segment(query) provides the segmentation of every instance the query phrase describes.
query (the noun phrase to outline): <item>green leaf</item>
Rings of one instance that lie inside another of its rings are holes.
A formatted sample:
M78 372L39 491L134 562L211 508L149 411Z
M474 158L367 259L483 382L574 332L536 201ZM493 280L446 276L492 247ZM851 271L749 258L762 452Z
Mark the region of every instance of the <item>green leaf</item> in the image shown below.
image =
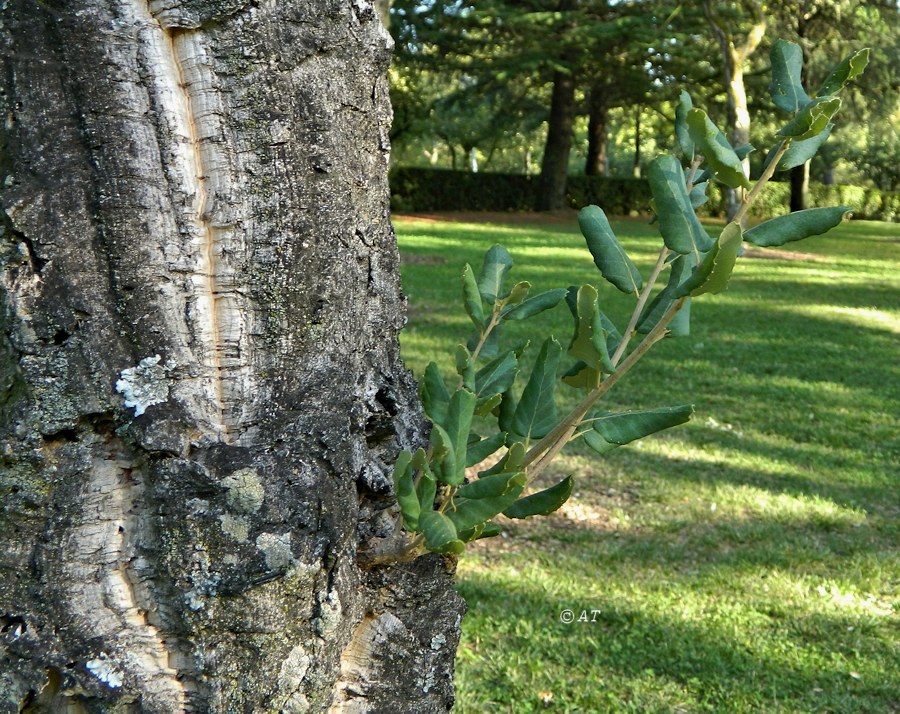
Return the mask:
M484 329L485 319L481 296L479 292L474 273L470 265L466 263L462 276L462 280L464 303L466 311L472 321L479 330Z
M558 342L552 338L548 338L544 343L538 355L529 380L516 407L511 426L509 430L524 437L540 438L547 434L557 423L557 415L555 402L556 374L562 350Z
M611 344L617 344L621 337L615 327L599 309L597 290L589 285L583 285L576 294L573 313L575 318L575 331L567 353L578 360L563 376L562 381L573 388L591 390L597 387L604 372L611 373L615 371L609 353ZM610 331L616 333L611 338Z
M489 476L500 473L513 473L518 472L521 468L526 454L523 442L515 442L509 448L507 452L499 462L492 467L484 471L479 472L479 477Z
M788 214L774 218L759 224L745 233L744 240L758 246L765 247L781 246L785 243L801 240L808 237L825 233L841 223L852 209L846 206L814 208Z
M529 282L523 281L514 285L509 294L506 300L506 306L514 306L520 304L527 296L532 286Z
M810 99L802 85L802 77L803 55L801 48L796 44L782 40L776 40L770 52L772 74L769 86L769 91L773 101L779 109L792 114L797 112L809 103Z
M864 48L853 53L847 57L834 68L817 93L817 98L835 94L842 89L847 83L863 73L869 61L870 48Z
M584 434L586 443L599 453L605 453L613 449L652 434L687 422L693 413L693 405L684 405L675 407L661 408L650 410L604 414L592 420L592 429Z
M421 513L432 511L434 505L437 489L437 480L428 468L421 473L416 489L416 492L420 506L420 519L419 530L421 530Z
M693 210L687 191L681 166L677 159L670 155L659 155L648 167L648 177L659 220L658 228L668 249L682 254L708 250L712 243Z
M785 171L805 163L814 156L829 137L834 124L830 122L821 133L803 140L792 140L787 150L782 156L776 170ZM777 151L777 147L769 151L764 162L763 170L769 166Z
M493 305L502 293L502 286L506 274L514 264L507 250L499 244L495 244L487 251L477 283L480 294L489 305Z
M694 185L689 195L691 207L695 209L698 208L708 202L709 198L708 199L707 191L709 183L705 181Z
M675 133L677 142L683 158L689 162L693 161L695 154L695 148L694 143L690 136L689 130L687 124L687 114L693 107L692 99L686 91L682 90L680 96L675 113Z
M726 289L737 258L737 254L741 247L742 239L742 230L739 223L731 222L724 228L713 248L704 255L700 263L694 270L689 279L674 294L675 298L687 295L696 296L707 293L719 293Z
M576 300L575 331L567 352L573 358L583 361L587 366L600 372L605 371L611 374L614 370L607 349L606 333L598 306L598 293L592 285L583 285L577 292Z
M742 161L746 158L757 149L751 144L746 144L742 146L735 149L735 155Z
M486 524L482 523L458 532L459 539L467 543L482 537Z
M645 308L636 328L637 332L644 334L649 333L676 300L688 292L683 289L698 264L696 256L692 254L678 255L670 264L670 275L666 285Z
M573 476L568 476L557 484L549 488L522 498L517 501L502 513L510 518L521 519L536 515L548 515L562 506L570 498L574 484Z
M518 369L518 361L514 352L507 352L493 360L476 372L475 377L476 395L480 400L506 391L513 385Z
M510 432L513 420L518 403L511 389L503 393L497 416L498 420L498 426L501 431Z
M465 530L492 518L510 506L518 499L522 492L527 478L524 473L509 475L510 487L503 494L495 496L471 499L467 498L455 498L451 507L446 513L458 530Z
M704 111L697 109L693 109L688 112L687 121L691 137L697 146L697 150L703 155L714 178L725 185L734 188L741 187L750 188L750 183L744 173L741 161L722 133L710 119Z
M670 322L668 328L669 335L672 337L685 337L690 335L690 323L691 299L689 296L674 317Z
M414 470L425 470L428 465L428 456L426 452L423 448L418 448L413 455L411 465Z
M412 455L409 451L401 451L396 460L393 473L394 487L406 530L413 532L417 529L420 510L420 504L416 494L413 479L413 471L411 467Z
M449 451L453 458L451 463L446 456L442 462L444 466L443 472L438 474L442 481L450 485L458 485L462 483L465 477L465 469L468 437L471 430L471 425L477 398L472 392L466 389L458 389L451 398L447 411L446 434L449 441Z
M491 498L504 495L518 486L524 486L526 478L524 473L501 473L493 475L482 477L461 487L457 493L457 497L471 499Z
M433 423L430 435L430 439L432 455L431 459L435 476L440 482L455 485L462 482L463 477L459 477L459 470L457 466L456 456L453 446L453 439L441 425Z
M440 370L435 362L430 362L426 369L420 391L424 409L426 414L433 423L441 424L445 422L450 396Z
M821 133L826 129L832 118L841 106L841 100L836 97L822 97L813 100L793 118L790 122L777 132L776 136L799 141L811 138Z
M566 291L563 287L544 292L527 299L517 306L506 309L501 313L501 318L509 320L522 320L533 316L554 307L565 297Z
M596 205L584 207L579 213L578 218L579 225L595 264L605 279L623 292L639 294L643 284L640 273L626 253L614 234L603 210Z
M420 516L420 524L425 537L425 545L428 550L439 553L450 553L459 554L463 552L465 547L463 541L458 538L457 531L452 521L446 515L433 511L428 511Z
M455 352L456 369L462 380L463 386L467 389L473 392L475 391L475 370L471 355L464 345L458 345Z
M469 467L476 465L495 452L505 444L507 435L503 431L491 436L467 445L467 453L466 466Z
M478 400L475 410L475 414L478 416L486 416L494 411L501 404L503 396L500 392L495 394Z
M502 532L502 527L497 524L488 522L484 524L484 527L482 533L476 537L480 539L483 538L494 537L500 535Z

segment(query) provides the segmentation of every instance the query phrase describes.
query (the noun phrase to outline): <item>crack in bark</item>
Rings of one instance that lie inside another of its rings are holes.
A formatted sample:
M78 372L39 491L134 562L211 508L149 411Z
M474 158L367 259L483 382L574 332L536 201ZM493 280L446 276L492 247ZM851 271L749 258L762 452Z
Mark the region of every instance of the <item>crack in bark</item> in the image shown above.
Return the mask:
M220 442L241 444L250 441L255 408L250 395L254 393L254 373L250 364L250 334L255 312L247 297L246 276L235 262L245 251L245 241L237 219L246 199L238 195L235 150L230 144L224 118L227 112L214 69L215 58L211 54L203 31L179 26L179 18L153 14L153 5L145 0L131 0L135 19L145 28L141 35L159 118L157 128L159 145L163 156L171 156L173 168L167 173L181 230L190 238L190 282L194 289L188 296L188 321L199 356L198 361L205 369L207 419Z

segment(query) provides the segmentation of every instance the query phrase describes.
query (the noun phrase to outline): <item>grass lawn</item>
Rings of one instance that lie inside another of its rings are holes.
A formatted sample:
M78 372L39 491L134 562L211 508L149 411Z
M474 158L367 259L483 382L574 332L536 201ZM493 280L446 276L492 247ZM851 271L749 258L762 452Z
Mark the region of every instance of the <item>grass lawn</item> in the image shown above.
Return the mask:
M599 458L582 447L563 454L546 484L571 473L577 478L575 497L555 515L537 522L506 521L506 535L470 547L459 566L459 590L469 603L458 660L458 712L790 712L900 712L900 243L897 225L854 221L828 235L785 246L794 252L740 260L727 293L694 300L691 337L663 341L605 400L611 410L694 403L694 421ZM452 373L452 348L467 337L469 324L460 303L459 275L465 261L478 268L484 251L495 242L505 244L517 262L511 277L545 289L590 281L601 289L601 306L623 329L631 301L600 278L582 241L573 213L570 220L492 224L396 217L411 322L402 337L405 359L418 376L431 359ZM660 246L653 228L636 220L612 225L646 276ZM571 331L569 312L561 306L539 318L541 327L567 344ZM576 622L561 622L564 609L572 610Z

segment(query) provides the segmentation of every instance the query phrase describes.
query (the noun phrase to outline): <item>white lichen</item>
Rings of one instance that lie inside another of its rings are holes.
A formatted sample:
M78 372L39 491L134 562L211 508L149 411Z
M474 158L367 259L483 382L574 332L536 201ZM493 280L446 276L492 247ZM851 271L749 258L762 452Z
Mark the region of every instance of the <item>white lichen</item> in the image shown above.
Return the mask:
M341 621L342 613L342 606L336 590L330 590L324 597L320 597L319 604L319 615L314 621L314 625L318 634L322 637L327 639L336 631Z
M290 652L288 656L282 663L277 680L278 690L284 694L284 698L280 703L280 711L292 714L302 714L310 709L309 702L302 690L302 683L311 663L311 658L302 646L297 645Z
M249 530L249 525L246 519L240 516L235 516L231 514L224 514L219 516L222 532L237 541L242 543L247 541Z
M264 499L265 491L256 471L250 468L243 468L232 473L223 479L223 485L227 488L226 501L231 508L240 513L249 514L257 512L261 507Z
M159 364L161 358L159 354L142 359L137 366L123 370L116 384L116 391L123 395L125 399L125 406L129 408L135 408L135 417L142 415L149 406L164 402L168 399L169 384L165 374L171 366L167 367Z
M273 571L285 571L291 568L295 563L291 547L291 532L283 534L263 533L256 538L256 547L263 552L267 567Z
M124 681L123 675L105 653L101 653L99 657L86 662L87 669L95 676L111 688L120 688Z

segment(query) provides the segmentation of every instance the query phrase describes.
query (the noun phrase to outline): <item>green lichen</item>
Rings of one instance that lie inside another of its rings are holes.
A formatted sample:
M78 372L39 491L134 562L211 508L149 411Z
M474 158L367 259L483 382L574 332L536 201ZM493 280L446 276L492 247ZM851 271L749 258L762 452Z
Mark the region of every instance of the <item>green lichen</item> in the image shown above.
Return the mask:
M265 491L256 471L250 468L243 468L232 473L224 479L223 483L228 490L226 497L227 504L236 512L249 515L257 512L261 508L265 495Z
M242 543L246 542L249 534L249 522L243 517L230 514L224 514L219 517L221 528L223 533L238 542Z

